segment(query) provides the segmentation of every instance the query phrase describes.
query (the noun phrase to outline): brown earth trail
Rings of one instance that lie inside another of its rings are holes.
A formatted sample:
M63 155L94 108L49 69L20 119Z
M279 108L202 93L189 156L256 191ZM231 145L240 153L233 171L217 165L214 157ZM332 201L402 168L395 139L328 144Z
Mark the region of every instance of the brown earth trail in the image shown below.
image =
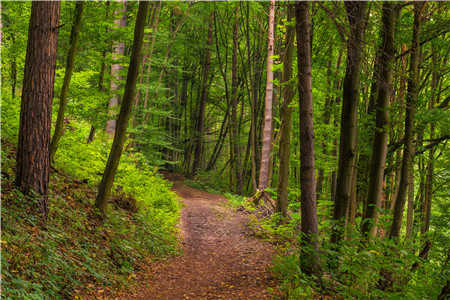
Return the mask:
M223 205L227 200L222 196L208 193L197 190L179 182L175 182L172 189L182 197L184 205L182 209L181 220L181 226L183 255L172 259L167 263L157 263L152 269L147 282L142 282L142 286L148 285L146 290L137 291L133 294L124 295L116 299L251 299L270 299L274 294L268 291L268 287L276 291L276 281L266 269L270 266L276 251L273 246L251 235L245 225L246 220L244 216Z

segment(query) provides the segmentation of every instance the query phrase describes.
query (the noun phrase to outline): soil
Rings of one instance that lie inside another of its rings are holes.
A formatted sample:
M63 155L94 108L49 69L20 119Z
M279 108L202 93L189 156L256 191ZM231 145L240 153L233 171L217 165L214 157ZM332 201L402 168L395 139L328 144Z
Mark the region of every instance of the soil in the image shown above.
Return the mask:
M275 254L275 249L272 245L253 236L251 230L247 229L245 215L232 209L226 205L226 199L220 195L207 193L190 187L180 182L174 181L172 190L179 194L183 200L183 205L180 224L183 254L166 262L159 262L153 263L146 278L139 278L142 289L130 294L120 296L115 299L248 299L271 299L277 292L277 281L270 273L269 268Z

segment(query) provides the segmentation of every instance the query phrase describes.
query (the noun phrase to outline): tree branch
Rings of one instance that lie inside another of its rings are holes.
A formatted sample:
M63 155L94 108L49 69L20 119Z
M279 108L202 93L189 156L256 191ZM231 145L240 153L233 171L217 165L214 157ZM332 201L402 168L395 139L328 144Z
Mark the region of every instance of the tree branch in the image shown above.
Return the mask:
M421 46L426 43L441 35L441 34L445 34L449 32L450 30L448 29L442 29L444 30L440 31L436 34L430 37L419 43L419 46ZM406 55L411 52L412 49L411 48L404 51L395 57L397 59L398 59Z

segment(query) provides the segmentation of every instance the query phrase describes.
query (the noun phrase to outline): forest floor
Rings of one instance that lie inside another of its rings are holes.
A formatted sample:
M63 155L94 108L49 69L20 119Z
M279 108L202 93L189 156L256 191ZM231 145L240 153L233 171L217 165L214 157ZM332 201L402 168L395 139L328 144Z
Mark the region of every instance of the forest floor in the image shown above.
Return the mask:
M246 227L246 218L244 214L236 211L226 205L226 198L220 195L207 193L188 186L175 180L172 189L182 197L183 203L180 226L183 255L173 258L168 261L153 262L145 275L138 275L137 281L140 287L133 292L122 293L115 299L255 299L270 299L277 294L277 281L272 275L269 270L276 251L274 246L252 235L252 231Z

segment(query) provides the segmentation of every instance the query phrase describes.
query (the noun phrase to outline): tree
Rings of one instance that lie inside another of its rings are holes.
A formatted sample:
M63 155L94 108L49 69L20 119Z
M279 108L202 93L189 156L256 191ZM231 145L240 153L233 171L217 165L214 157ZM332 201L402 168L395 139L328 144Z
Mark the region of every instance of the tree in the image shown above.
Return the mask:
M376 123L373 141L373 145L368 194L366 204L366 212L362 220L361 230L363 235L367 235L370 230L370 226L375 229L381 203L382 191L387 150L389 111L393 69L393 64L395 53L395 27L396 19L399 11L395 2L384 2L382 9L382 46L378 57L379 63L380 79L376 107Z
M75 57L78 41L79 31L81 24L85 2L83 1L77 1L75 7L75 18L72 27L70 38L70 47L67 59L63 85L61 90L58 114L55 126L55 130L51 141L50 150L50 161L52 161L57 150L58 144L62 134L64 125L64 118L65 112L67 105L67 98L70 82L75 61Z
M238 101L238 52L239 22L239 5L236 5L235 20L233 27L233 42L232 65L232 80L231 85L232 89L231 102L230 132L231 150L231 165L234 170L236 179L236 190L238 194L243 194L243 182L242 175L241 156L239 144L238 116L237 115L238 107L237 109Z
M390 238L399 238L402 222L404 207L406 200L406 193L409 182L409 173L411 161L414 153L414 145L413 145L415 121L414 120L415 110L419 89L419 85L420 41L420 34L422 19L422 13L426 4L425 2L414 2L414 14L413 33L411 45L411 51L409 75L407 86L406 105L405 119L404 142L402 161L400 173L400 180L398 190L395 201L395 205L393 215L393 219L389 235Z
M301 211L302 251L301 266L302 272L309 276L315 274L317 283L321 281L322 271L320 260L318 254L318 226L316 200L315 167L314 150L313 102L312 95L311 53L311 51L308 2L296 2L296 20L298 68L299 111L300 121L300 167Z
M292 111L291 102L295 94L292 79L292 62L294 46L295 32L295 25L292 24L295 14L295 5L289 4L287 14L285 49L283 59L283 74L282 79L284 87L283 90L283 101L281 105L280 113L281 119L279 149L278 153L279 159L279 175L277 195L277 199L275 208L275 212L280 212L285 219L287 215L288 201L289 173L290 147L290 141L292 117Z
M343 85L340 138L339 149L339 161L336 192L336 197L334 205L333 219L336 223L331 236L331 242L338 243L341 238L346 223L352 187L352 178L355 165L356 155L357 117L359 94L359 82L361 62L361 44L364 32L364 19L367 3L363 1L356 1L352 2L344 2L349 24L350 31L347 42L347 61L346 72Z
M99 188L98 194L96 198L95 205L100 211L103 218L106 218L107 208L107 203L121 157L125 141L129 118L131 114L139 67L141 52L143 43L144 31L147 13L149 6L149 1L140 1L139 6L134 33L134 37L129 66L123 99L115 133L108 160Z
M203 80L202 84L201 97L199 107L195 133L195 146L194 159L192 167L191 175L194 175L199 167L201 158L203 137L205 116L206 102L208 94L208 85L210 64L211 52L211 48L213 35L213 27L214 13L211 13L209 25L208 30L208 36L205 61L203 69Z
M125 45L124 41L118 42L117 40L114 45L114 52L113 59L118 62L111 65L111 74L113 78L110 85L110 88L112 92L116 91L120 89L120 81L122 80L122 76L120 76L120 72L123 67L120 61L121 61L124 54L125 49ZM113 136L117 126L116 114L114 110L119 106L120 100L120 94L114 94L109 100L109 104L110 114L111 119L108 120L106 126L106 131L111 137ZM114 21L115 27L126 27L127 17L127 0L116 0L123 5L122 16ZM115 12L116 15L119 12Z
M31 9L23 85L17 153L16 170L16 184L23 193L29 195L33 193L40 195L39 202L39 207L45 219L47 218L48 208L47 200L50 169L50 137L52 104L56 63L57 46L59 27L60 1L50 2L33 2Z
M274 75L272 69L273 65L274 45L275 13L275 1L271 0L270 3L269 16L268 39L267 69L266 89L266 93L264 113L263 138L261 154L261 160L258 189L263 194L263 198L266 202L267 198L265 189L268 188L269 180L269 171L270 157L272 146L272 116L273 94L273 77ZM258 197L254 198L258 200Z

